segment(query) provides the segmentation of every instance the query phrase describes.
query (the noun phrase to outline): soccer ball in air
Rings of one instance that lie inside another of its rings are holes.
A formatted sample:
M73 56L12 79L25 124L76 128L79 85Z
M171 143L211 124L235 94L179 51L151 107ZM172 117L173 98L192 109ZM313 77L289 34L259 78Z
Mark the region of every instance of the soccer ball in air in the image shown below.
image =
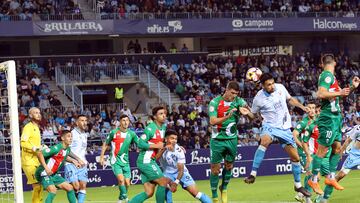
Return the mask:
M261 75L262 75L262 71L259 68L253 67L249 69L248 70L246 73L246 79L249 80L256 82L259 80Z

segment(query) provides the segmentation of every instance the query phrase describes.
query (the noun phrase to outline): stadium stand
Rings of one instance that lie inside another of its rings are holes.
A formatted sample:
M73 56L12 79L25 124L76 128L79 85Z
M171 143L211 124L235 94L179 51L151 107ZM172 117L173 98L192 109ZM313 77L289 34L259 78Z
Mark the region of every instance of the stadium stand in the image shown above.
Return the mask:
M198 57L184 64L174 64L164 56L153 57L147 62L141 62L165 84L182 98L182 103L173 105L169 110L168 127L176 129L181 136L179 141L181 145L190 148L209 148L209 135L207 111L207 104L213 97L224 91L223 87L230 80L237 80L241 88L241 96L250 103L258 87L252 83L244 80L245 71L250 67L256 66L261 68L263 72L271 72L277 78L277 82L283 83L288 89L292 95L303 101L313 98L316 87L315 81L320 71L318 67L318 59L308 53L298 53L293 56L267 56L226 58L220 57ZM18 89L20 109L20 125L26 124L27 109L34 106L41 107L43 115L42 127L45 143L56 142L58 134L63 130L73 128L76 115L83 114L88 116L90 121L88 127L90 134L88 149L89 153L98 153L102 142L111 129L118 125L117 120L122 113L126 112L132 119L132 127L140 136L147 122L133 116L130 110L121 104L95 105L84 105L83 112L79 107L69 106L62 106L56 95L50 91L46 83L41 82L43 78L54 78L54 66L72 66L90 64L99 68L106 68L111 62L118 63L127 63L128 59L119 62L116 58L110 59L105 57L96 59L79 58L75 59L58 59L62 63L49 59L41 59L42 63L34 59L17 60L19 86ZM251 123L243 116L238 124L240 146L257 145L258 136L260 124L260 120L256 120ZM339 82L344 83L349 80L349 75L359 75L359 69L350 57L341 52L337 55ZM344 126L351 126L355 123L360 123L358 116L360 109L360 101L359 96L342 100L342 104L345 110L345 116ZM291 112L293 128L303 115L294 108ZM130 63L140 63L133 56ZM6 82L2 79L1 84L6 86Z
M79 20L83 19L79 6L71 0L48 0L44 1L26 0L12 0L8 1L6 0L2 0L0 3L0 21L9 21L44 20Z
M252 18L267 17L313 17L317 16L326 17L355 17L358 13L358 1L298 1L294 0L278 1L280 0L273 1L267 0L263 1L237 0L227 1L221 0L209 1L199 0L195 1L189 0L178 1L172 0L163 0L155 2L150 0L142 1L136 1L98 0L97 2L102 19L131 19L142 18L149 19L194 18L221 18L248 17Z

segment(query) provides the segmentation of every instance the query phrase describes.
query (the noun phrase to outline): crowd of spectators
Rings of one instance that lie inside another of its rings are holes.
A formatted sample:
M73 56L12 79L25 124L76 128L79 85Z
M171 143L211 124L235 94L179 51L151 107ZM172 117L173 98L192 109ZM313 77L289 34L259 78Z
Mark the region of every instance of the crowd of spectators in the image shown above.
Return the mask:
M319 1L297 0L214 0L160 0L156 1L148 0L141 1L135 0L98 0L97 5L102 18L135 18L139 15L143 18L182 18L187 17L200 18L219 17L233 17L235 13L235 17L279 17L291 15L295 12L300 16L314 16L309 13L320 12L327 16L356 17L359 10L359 5L357 1L353 0L336 1L332 0ZM9 20L30 20L37 16L43 20L82 19L80 8L73 0L0 0L0 20L6 21ZM274 16L274 12L278 12L279 15ZM231 12L231 16L226 14ZM73 14L72 16L67 14Z
M314 16L308 13L321 12L330 16L335 16L354 17L359 9L358 1L352 0L337 1L331 0L320 1L298 0L210 0L160 0L156 1L148 0L141 1L129 0L98 0L98 7L103 18L137 18L137 16L145 18L179 18L183 17L203 18L207 18L211 15L213 17L231 17L234 15L226 15L227 13L240 14L236 17L274 17L271 12L277 12L281 15L275 15L280 17L285 15L286 16L295 12L301 16ZM337 13L332 12L337 10Z
M31 20L37 18L43 20L60 20L64 17L69 20L72 18L77 19L82 19L81 12L79 6L75 4L73 0L0 0L0 21L19 20ZM66 15L68 14L75 14L72 16Z
M245 80L245 72L250 67L259 67L264 72L271 72L279 83L284 84L292 95L297 97L302 103L313 99L317 86L316 82L318 75L321 71L318 58L312 56L308 53L298 53L293 56L267 56L263 55L231 58L217 57L197 58L186 64L173 64L164 57L154 57L148 62L138 61L133 57L124 60L128 63L140 63L148 68L174 92L182 98L183 102L168 109L168 117L167 124L168 128L173 128L180 134L179 143L187 148L209 148L210 130L208 125L207 104L212 98L222 93L227 82L231 80L238 80L241 90L241 96L251 105L252 98L260 87L254 83ZM60 131L73 128L76 115L83 114L88 115L89 123L88 130L90 135L89 140L89 153L99 153L101 143L112 128L119 126L118 118L124 113L130 116L131 128L140 136L144 128L151 120L150 116L147 120L134 117L127 105L120 107L114 104L110 104L105 107L96 106L80 108L63 107L57 97L42 80L46 76L53 79L54 68L60 64L49 59L40 65L34 60L17 61L19 117L21 127L27 122L27 110L35 105L41 109L43 120L41 124L43 138L46 143L55 141ZM242 116L238 124L239 134L239 146L257 145L260 123L262 122L258 119L252 122ZM359 75L359 67L345 54L341 52L336 55L337 64L336 73L340 86L345 86L353 75ZM344 128L360 123L360 96L353 95L340 101L344 111ZM6 96L7 92L6 88L7 82L4 74L0 74L1 94L1 117L0 128L4 129L8 120L5 113L8 107ZM115 58L105 59L92 59L82 63L85 59L77 58L62 64L69 67L91 63L98 63L106 66L112 63L121 64L125 61L119 61ZM303 113L297 109L291 109L292 127L303 117ZM4 143L4 137L8 137L8 132L2 130L0 138L0 143Z

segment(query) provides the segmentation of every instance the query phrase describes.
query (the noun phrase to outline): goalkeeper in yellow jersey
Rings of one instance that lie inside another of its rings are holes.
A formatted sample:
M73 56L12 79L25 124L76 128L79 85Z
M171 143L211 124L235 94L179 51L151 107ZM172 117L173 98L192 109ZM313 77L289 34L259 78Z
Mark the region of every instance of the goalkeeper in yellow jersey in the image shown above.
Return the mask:
M35 177L35 173L36 169L40 164L40 163L37 157L37 152L41 150L41 138L39 126L39 122L41 121L41 116L40 111L37 107L33 107L28 111L30 122L25 125L22 131L21 140L21 154L22 168L27 178L27 184L31 184L33 189L32 198L32 203L42 203L42 194L43 188L38 182Z

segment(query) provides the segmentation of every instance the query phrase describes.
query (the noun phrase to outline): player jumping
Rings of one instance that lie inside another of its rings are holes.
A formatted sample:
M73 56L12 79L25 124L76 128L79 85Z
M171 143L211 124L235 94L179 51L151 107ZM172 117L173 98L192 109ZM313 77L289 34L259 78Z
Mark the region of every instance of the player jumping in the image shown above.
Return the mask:
M317 95L321 100L321 111L317 122L320 134L318 140L319 145L318 150L312 161L312 178L307 182L316 193L321 195L324 193L318 182L318 176L323 158L327 155L329 147L333 149L330 156L330 172L325 180L325 184L333 187L338 190L342 190L345 188L338 184L335 178L335 174L337 166L340 160L340 152L342 136L341 135L342 119L341 110L339 104L339 97L344 97L349 95L351 91L358 87L360 81L358 77L354 77L352 81L352 88L345 88L341 89L334 75L336 63L333 55L328 54L322 57L322 64L324 69L319 78Z
M268 73L264 73L260 79L263 89L258 92L254 98L251 110L252 111L248 113L253 120L255 114L260 113L263 119L260 137L261 135L261 142L255 154L251 173L244 181L249 184L254 183L256 178L257 172L265 155L266 150L275 138L282 144L282 146L288 154L292 163L292 171L294 178L295 191L303 194L304 196L309 197L310 193L301 185L301 167L299 155L298 155L295 142L292 134L290 130L291 124L291 119L287 105L287 100L292 105L298 107L307 112L308 108L303 106L298 100L291 96L282 84L275 83L272 75Z

